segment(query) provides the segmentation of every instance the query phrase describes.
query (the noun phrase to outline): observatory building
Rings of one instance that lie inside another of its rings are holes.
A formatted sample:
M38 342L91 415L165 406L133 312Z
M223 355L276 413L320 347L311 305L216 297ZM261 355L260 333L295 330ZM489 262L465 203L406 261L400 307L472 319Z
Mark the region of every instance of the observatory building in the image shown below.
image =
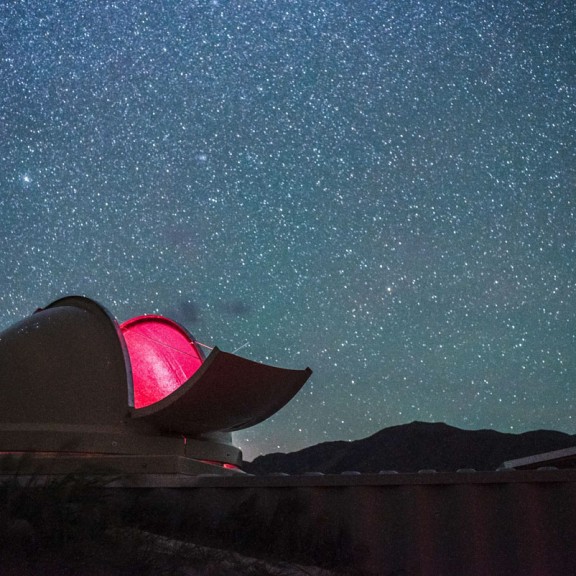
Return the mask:
M0 473L20 472L67 473L84 468L101 472L137 475L241 474L242 452L232 444L232 432L258 424L278 411L299 391L311 374L311 370L290 370L262 364L214 348L207 357L192 336L179 324L162 316L152 315L140 316L119 324L103 306L86 297L70 296L56 301L0 333L0 452L22 458L0 457Z

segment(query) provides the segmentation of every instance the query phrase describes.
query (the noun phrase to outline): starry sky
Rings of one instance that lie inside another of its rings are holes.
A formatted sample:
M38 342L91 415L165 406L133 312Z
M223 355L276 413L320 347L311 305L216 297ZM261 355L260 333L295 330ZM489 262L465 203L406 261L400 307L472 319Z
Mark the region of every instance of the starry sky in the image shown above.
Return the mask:
M572 0L359 0L354 2L335 0L0 0L0 323L0 330L61 296L78 293L98 300L120 321L145 313L162 313L183 324L203 343L278 366L314 369L312 379L289 405L268 421L235 436L247 459L273 451L291 451L326 440L362 438L385 427L418 420L443 422L468 429L490 428L511 433L546 427L576 434L576 9Z

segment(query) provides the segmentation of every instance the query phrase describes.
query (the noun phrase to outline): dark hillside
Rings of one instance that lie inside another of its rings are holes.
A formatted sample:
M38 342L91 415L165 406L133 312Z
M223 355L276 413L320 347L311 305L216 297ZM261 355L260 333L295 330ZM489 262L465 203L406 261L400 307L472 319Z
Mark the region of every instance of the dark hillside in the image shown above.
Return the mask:
M295 474L310 472L339 473L347 471L376 472L383 470L394 470L407 473L427 469L442 471L453 471L464 468L472 468L478 470L495 470L505 461L550 451L576 446L576 437L561 432L541 430L517 434L503 433L491 430L470 431L452 427L442 423L413 422L409 424L384 429L369 437L351 442L331 442L319 444L290 454L276 453L259 457L244 466L245 471L254 474L260 474L280 472Z

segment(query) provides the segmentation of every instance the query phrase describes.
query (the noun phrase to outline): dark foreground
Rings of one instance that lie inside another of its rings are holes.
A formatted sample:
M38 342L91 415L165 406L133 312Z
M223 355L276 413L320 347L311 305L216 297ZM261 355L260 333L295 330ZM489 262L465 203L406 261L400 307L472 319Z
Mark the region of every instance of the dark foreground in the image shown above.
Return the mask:
M192 576L246 574L254 576L287 575L416 576L426 574L481 576L492 574L548 576L573 573L573 527L576 522L576 470L547 469L441 473L428 471L412 474L364 474L232 477L201 476L188 478L185 487L148 487L131 479L119 479L111 486L76 475L45 481L24 481L15 477L3 483L0 490L0 545L2 574L33 575L180 575Z

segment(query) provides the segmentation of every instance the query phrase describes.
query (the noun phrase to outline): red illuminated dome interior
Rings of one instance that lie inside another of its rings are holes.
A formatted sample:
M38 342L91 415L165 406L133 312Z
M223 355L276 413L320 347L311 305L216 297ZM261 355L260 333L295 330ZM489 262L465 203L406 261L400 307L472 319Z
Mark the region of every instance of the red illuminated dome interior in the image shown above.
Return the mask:
M134 408L141 408L160 401L182 385L196 372L203 362L203 353L187 331L175 322L162 316L150 315L136 317L121 324L120 328L126 343L131 363L134 394Z

